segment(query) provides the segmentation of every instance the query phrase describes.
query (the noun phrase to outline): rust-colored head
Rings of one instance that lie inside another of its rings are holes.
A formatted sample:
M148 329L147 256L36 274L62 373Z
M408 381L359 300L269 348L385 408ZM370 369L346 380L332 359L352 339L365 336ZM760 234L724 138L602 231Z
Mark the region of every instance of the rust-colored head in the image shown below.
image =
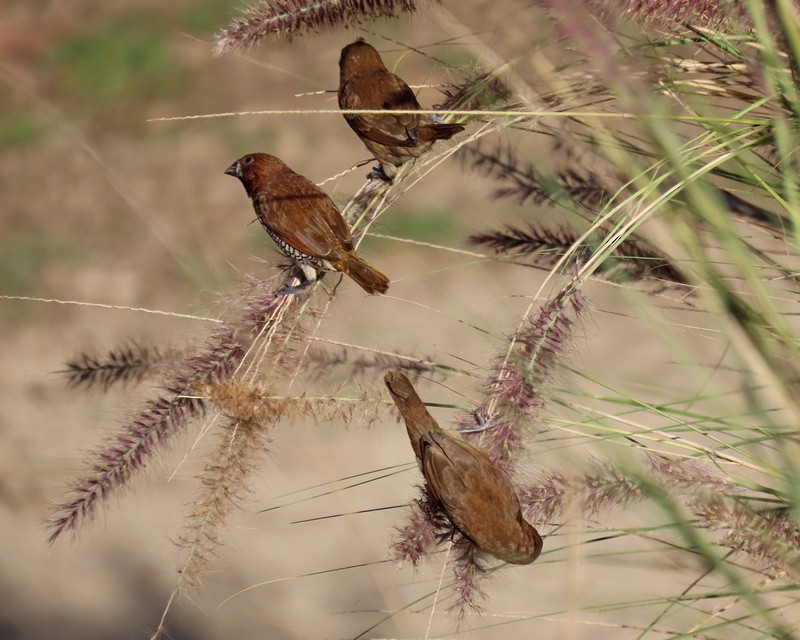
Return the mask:
M405 401L411 399L421 403L421 400L418 400L418 396L409 379L404 373L398 370L390 370L385 373L384 381L392 396Z
M273 155L262 153L251 153L237 160L225 170L225 174L238 178L242 183L250 196L259 190L268 179L275 174L289 169L285 163Z
M347 81L355 75L367 72L381 70L387 70L377 50L360 38L343 48L341 54L339 63L340 71L340 78L341 82Z

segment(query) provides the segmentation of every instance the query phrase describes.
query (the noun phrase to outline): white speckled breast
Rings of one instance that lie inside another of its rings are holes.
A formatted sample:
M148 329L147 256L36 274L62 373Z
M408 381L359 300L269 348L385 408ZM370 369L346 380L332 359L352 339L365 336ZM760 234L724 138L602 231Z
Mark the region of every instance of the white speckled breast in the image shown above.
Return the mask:
M281 250L286 256L300 265L307 264L319 270L329 270L330 266L327 261L319 259L303 253L291 246L278 236L270 231L268 231L269 234Z

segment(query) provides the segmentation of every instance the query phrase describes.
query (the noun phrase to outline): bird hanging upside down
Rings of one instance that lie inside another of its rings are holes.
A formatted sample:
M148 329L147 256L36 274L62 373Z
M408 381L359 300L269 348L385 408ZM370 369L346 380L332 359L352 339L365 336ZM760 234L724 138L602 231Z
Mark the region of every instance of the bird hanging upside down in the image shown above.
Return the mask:
M425 153L436 140L448 139L466 127L462 124L436 122L426 115L413 113L397 114L388 113L384 114L344 114L345 120L380 163L380 170L374 170L370 175L392 182L398 166ZM377 50L360 38L342 49L340 60L340 83L338 93L339 107L344 110L399 110L412 111L422 109L411 88L400 78L386 68Z
M259 221L285 255L301 267L308 285L318 277L318 271L338 271L350 277L369 294L382 294L388 290L389 279L357 255L347 223L336 206L326 193L309 180L293 171L277 157L262 153L254 153L245 156L233 163L225 172L241 181L252 202Z
M385 376L384 381L406 424L409 439L431 494L457 529L481 550L509 563L528 564L537 559L544 543L537 530L523 518L519 499L509 477L480 449L441 429L418 396L407 376L398 371L388 371Z

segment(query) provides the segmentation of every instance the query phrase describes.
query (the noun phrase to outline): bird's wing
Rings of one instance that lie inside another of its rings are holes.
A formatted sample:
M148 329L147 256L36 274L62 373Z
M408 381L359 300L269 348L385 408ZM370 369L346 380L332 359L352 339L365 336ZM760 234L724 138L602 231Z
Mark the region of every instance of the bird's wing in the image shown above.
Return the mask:
M451 456L453 445L452 439L440 432L431 432L420 437L422 468L423 474L433 496L443 505L452 519L450 505L456 505L466 491L462 470L463 462L459 460L461 451L456 452L455 461Z
M341 214L327 194L308 179L290 170L275 176L253 199L254 206L264 227L282 239L289 245L303 254L334 261L340 258L342 252L352 250L352 241L348 226Z
M434 497L441 503L454 525L480 547L490 550L494 547L486 522L491 519L493 526L503 537L509 535L503 530L516 526L515 516L519 511L519 501L509 480L483 451L459 439L440 431L430 433L422 437L422 462L423 474Z
M344 109L418 110L421 108L412 90L400 77L385 71L368 74L360 74L348 81L340 93L340 106ZM416 146L419 142L416 132L421 116L417 114L354 114L345 116L351 126L361 135L377 143L390 146Z

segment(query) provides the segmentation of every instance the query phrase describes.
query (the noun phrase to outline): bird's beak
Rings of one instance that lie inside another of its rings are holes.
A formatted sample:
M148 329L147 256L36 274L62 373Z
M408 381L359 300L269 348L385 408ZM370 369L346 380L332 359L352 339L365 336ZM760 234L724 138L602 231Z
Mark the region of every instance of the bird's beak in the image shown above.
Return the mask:
M241 163L238 160L225 170L225 174L241 179L242 177Z

